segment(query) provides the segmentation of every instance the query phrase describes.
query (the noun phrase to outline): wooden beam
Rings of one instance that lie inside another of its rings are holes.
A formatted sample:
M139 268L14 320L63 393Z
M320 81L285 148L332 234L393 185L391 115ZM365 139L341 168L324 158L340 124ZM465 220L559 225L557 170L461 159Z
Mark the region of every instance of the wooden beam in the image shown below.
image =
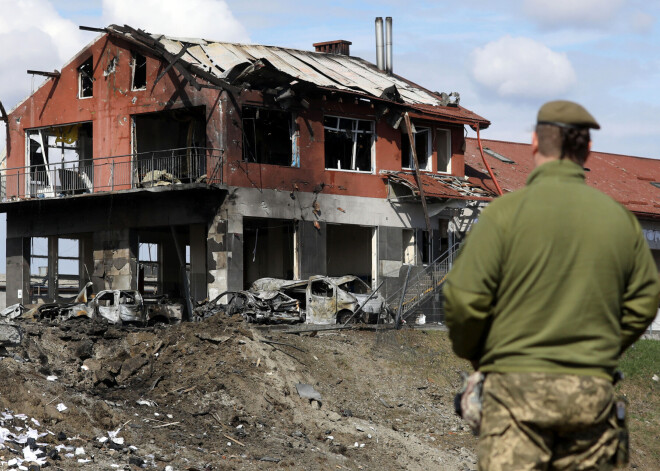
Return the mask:
M30 70L28 68L27 73L29 74L36 75L40 75L44 76L57 78L61 75L59 71L56 70L51 72L46 71Z
M429 234L429 241L432 231L424 191L419 170L418 158L416 154L415 143L410 118L407 111L404 115L405 122L414 164L414 169L416 181L419 189L427 230Z
M93 32L106 33L109 31L105 28L99 28L86 26L80 25L79 27L79 31L80 30Z

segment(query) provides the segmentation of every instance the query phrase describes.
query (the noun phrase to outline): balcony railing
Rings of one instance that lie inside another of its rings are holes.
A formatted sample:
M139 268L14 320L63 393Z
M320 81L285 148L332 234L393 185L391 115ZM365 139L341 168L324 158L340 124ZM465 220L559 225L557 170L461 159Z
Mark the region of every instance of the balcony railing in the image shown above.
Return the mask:
M0 170L0 195L3 202L32 198L51 198L88 193L95 193L191 183L219 184L223 182L223 151L219 149L193 147L98 158L83 160L67 161Z

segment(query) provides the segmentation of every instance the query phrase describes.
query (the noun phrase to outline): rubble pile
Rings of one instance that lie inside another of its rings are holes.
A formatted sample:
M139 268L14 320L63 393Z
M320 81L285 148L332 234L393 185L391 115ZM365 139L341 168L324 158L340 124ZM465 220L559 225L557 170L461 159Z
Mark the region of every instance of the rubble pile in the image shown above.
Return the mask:
M198 322L148 326L112 324L102 317L38 320L19 317L10 320L22 329L22 341L8 346L0 360L0 410L5 410L6 420L0 415L0 432L5 448L0 451L0 466L8 469L97 470L163 470L288 469L475 469L474 438L452 411L452 395L460 379L453 368L432 379L407 365L411 353L426 351L424 333L411 331L344 331L291 334L250 325L240 314L211 316Z

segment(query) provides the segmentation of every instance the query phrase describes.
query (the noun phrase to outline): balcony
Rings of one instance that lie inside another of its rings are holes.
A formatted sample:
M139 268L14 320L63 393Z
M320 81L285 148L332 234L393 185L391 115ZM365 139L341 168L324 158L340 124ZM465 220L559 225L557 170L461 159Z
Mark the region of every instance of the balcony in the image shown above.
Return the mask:
M56 198L74 195L120 191L125 190L196 183L210 185L223 183L223 153L221 149L190 147L107 157L95 158L91 160L76 160L0 170L0 194L2 202L8 202L34 198Z

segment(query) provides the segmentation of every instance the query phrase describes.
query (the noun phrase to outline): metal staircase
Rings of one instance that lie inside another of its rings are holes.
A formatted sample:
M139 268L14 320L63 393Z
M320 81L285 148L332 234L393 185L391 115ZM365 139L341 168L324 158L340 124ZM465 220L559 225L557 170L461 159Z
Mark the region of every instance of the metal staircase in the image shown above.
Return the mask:
M441 287L444 282L459 248L459 243L456 243L414 276L410 276L411 267L409 267L408 273L402 287L388 297L387 303L391 311L396 313L396 322L397 326L408 317L413 314L418 307L428 300L441 289Z

